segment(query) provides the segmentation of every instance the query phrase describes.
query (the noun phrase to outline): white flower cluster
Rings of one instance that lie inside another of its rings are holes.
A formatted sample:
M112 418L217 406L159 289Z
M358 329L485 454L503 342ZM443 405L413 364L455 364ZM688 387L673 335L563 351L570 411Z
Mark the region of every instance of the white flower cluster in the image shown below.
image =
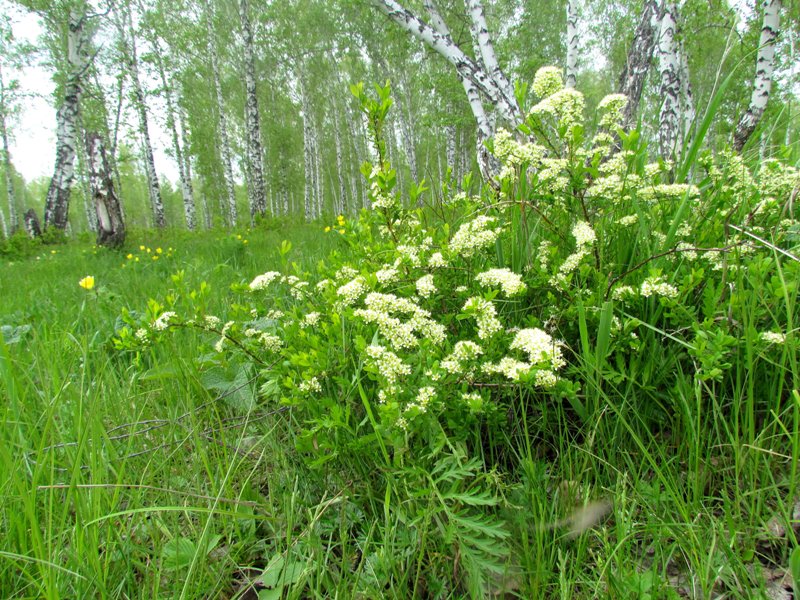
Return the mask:
M380 284L385 285L392 283L396 281L398 277L398 270L394 266L390 265L384 265L381 269L376 272L375 275L377 279Z
M269 271L254 278L249 285L250 290L253 291L264 290L274 281L282 277L280 273L275 271Z
M769 331L765 331L760 334L760 339L770 344L785 344L786 335L784 333Z
M334 277L337 282L339 282L353 279L359 274L357 270L352 267L345 265L340 268L337 272Z
M530 363L537 366L548 365L551 369L556 370L564 366L565 362L562 355L560 345L556 343L550 335L537 327L532 329L523 329L517 332L510 346L511 350L519 350L527 354Z
M500 227L492 227L496 222L496 218L482 215L472 220L461 225L449 243L449 248L452 253L458 255L465 257L471 257L479 250L490 246L495 243L502 230Z
M319 322L321 315L319 312L308 312L304 317L301 323L301 327L311 327L316 326Z
M384 294L372 292L365 299L366 309L357 309L353 314L369 323L376 323L382 336L387 339L394 349L399 349L416 347L419 341L417 335L429 340L438 345L444 342L446 336L444 326L432 320L430 312L420 307L412 301L406 298L400 298L392 294ZM395 314L409 315L408 321L404 322L394 316Z
M317 377L313 377L309 380L301 382L298 386L298 390L304 393L312 393L310 392L320 393L322 392L322 388L320 383Z
M416 286L417 292L420 296L424 298L428 298L437 291L433 281L433 275L429 274L419 278L416 282Z
M266 289L272 282L277 281L287 284L290 288L290 294L296 299L302 299L304 295L304 289L308 287L309 283L301 280L296 276L292 275L288 276L283 276L278 272L272 270L254 278L248 286L251 291L260 291Z
M135 333L135 337L140 343L144 343L148 341L149 337L149 332L143 328L139 328Z
M622 94L611 94L604 97L598 105L597 111L602 114L599 123L599 127L607 129L614 129L621 126L623 119L623 113L628 101L627 95Z
M653 276L646 279L641 285L640 293L643 297L660 296L672 299L677 297L679 293L678 289L674 286L665 282L662 276Z
M483 353L482 348L474 342L470 341L460 341L455 344L453 351L440 363L440 367L445 371L451 374L456 375L464 374L467 370L464 363L474 360Z
M612 293L612 299L619 301L624 301L628 299L636 297L637 293L635 289L628 285L622 285L615 288Z
M499 286L507 297L511 297L525 292L527 288L523 282L519 274L513 272L506 268L492 269L478 274L475 279L480 285L485 287L494 286Z
M540 98L545 98L557 92L564 87L561 69L555 66L544 66L537 70L534 76L532 87L533 92Z
M365 281L362 276L357 276L349 282L339 287L336 292L341 302L345 306L352 306L368 289Z
M489 339L495 334L503 329L502 325L496 315L496 311L495 306L491 302L479 297L472 297L468 299L463 308L464 311L471 312L475 315L478 327L478 337L483 340Z
M221 321L219 318L213 315L206 315L204 318L204 323L206 327L212 328L216 328L220 325Z
M447 267L448 265L446 261L442 256L441 252L436 252L429 257L427 264L428 267L434 269Z
M563 88L540 101L539 103L532 107L529 114L536 115L541 117L548 116L552 117L556 120L559 127L565 127L569 130L574 126L583 122L583 115L585 104L584 95L573 88Z
M691 198L698 198L700 193L698 186L687 184L658 184L653 186L644 186L639 189L638 193L640 198L651 203L661 199L671 198L676 199L680 199L687 195Z
M410 412L420 414L427 412L428 407L433 399L435 399L436 393L435 388L427 386L420 388L414 401L406 405L405 413Z
M370 188L372 199L372 209L379 208L390 209L396 206L397 202L394 195L384 192L381 188L378 179L380 172L380 166L374 166L370 176L371 181Z
M163 312L154 322L152 326L154 330L158 331L162 331L167 328L171 320L177 317L176 313L172 311Z
M499 128L494 137L494 142L493 153L504 166L509 169L509 176L515 173L514 169L523 163L527 163L533 167L537 167L544 158L546 154L546 149L542 146L528 142L522 143L516 140L511 132L503 128Z
M622 226L626 227L634 225L638 222L639 217L638 214L627 215L622 217L617 220L617 223Z
M596 240L596 235L589 224L580 220L573 227L572 234L576 241L576 251L572 254L568 256L559 268L558 273L550 279L550 283L559 289L563 289L567 282L567 276L576 269L577 269L581 262L590 252L591 247Z
M489 363L484 364L482 370L487 374L501 374L513 381L519 381L521 375L529 373L532 367L529 363L523 362L510 357L503 357L497 364Z
M408 262L411 266L416 267L421 266L421 260L419 253L421 249L419 246L403 245L397 245L396 249L400 256L399 258Z
M274 352L278 352L282 348L283 344L282 340L278 336L265 332L259 336L258 340L267 351Z
M408 375L412 372L410 366L406 364L394 353L379 345L370 345L364 350L369 362L386 381L392 391L399 377Z

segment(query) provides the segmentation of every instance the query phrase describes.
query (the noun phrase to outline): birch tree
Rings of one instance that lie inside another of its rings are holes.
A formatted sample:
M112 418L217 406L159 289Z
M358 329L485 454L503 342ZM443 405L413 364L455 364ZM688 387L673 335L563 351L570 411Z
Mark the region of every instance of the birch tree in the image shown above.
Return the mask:
M185 138L183 141L179 132L175 87L170 83L175 79L170 72L168 76L164 58L165 54L155 28L147 25L143 29L145 33L145 38L153 49L152 60L157 70L166 107L166 125L171 135L174 157L178 170L179 183L183 202L186 225L189 230L196 230L196 205L190 172L184 155L185 151ZM145 10L141 0L139 0L140 11L144 14Z
M16 231L18 224L18 220L16 208L16 198L13 177L13 168L11 158L7 125L7 119L10 113L10 97L8 88L3 76L2 65L0 61L0 142L2 142L2 154L6 188L8 216L7 224L2 214L2 209L0 209L0 218L3 218L2 228L5 236Z
M263 172L263 152L262 148L260 119L256 83L256 75L252 28L249 15L249 0L240 0L239 7L242 30L244 51L245 106L246 118L247 160L249 180L248 191L250 203L251 218L257 215L262 215L266 213L266 195Z
M125 229L120 202L114 189L112 177L101 135L89 133L86 140L89 181L92 196L94 200L97 224L97 244L112 247L119 247L124 243L125 235Z
M577 4L578 0L567 0L566 6L567 18L566 41L566 87L574 88L576 84L576 76L579 48L578 17Z
M132 17L129 4L125 3L115 7L115 24L118 31L123 57L133 89L134 97L134 107L138 117L140 139L142 147L147 185L155 227L162 228L166 226L166 222L163 201L158 176L156 170L147 111L147 107L145 95L141 80L137 47Z
M75 173L75 162L80 101L82 92L82 80L90 63L89 52L89 38L86 28L87 14L73 7L68 10L67 23L67 58L68 70L64 86L63 99L56 113L56 155L53 173L45 200L44 217L44 228L51 226L63 230L67 227L71 189Z
M660 92L661 106L658 132L660 153L663 158L667 159L680 152L680 103L681 86L680 81L680 66L676 38L676 6L674 2L667 0L661 21L657 49L660 78Z
M769 99L775 67L775 52L776 42L780 29L780 20L781 0L762 0L763 16L756 65L756 70L750 102L748 107L739 120L733 138L733 146L737 153L741 151L754 131L764 113Z
M230 137L226 114L221 82L219 59L216 45L216 41L212 21L212 4L207 0L205 15L207 31L207 45L211 66L215 98L216 102L218 131L220 142L220 152L223 166L224 180L227 199L227 215L228 223L231 227L235 227L237 223L237 211L232 168L232 155L230 145Z
M481 150L485 141L494 135L494 121L487 113L487 104L490 111L496 109L502 118L513 127L523 122L523 115L515 96L513 87L499 65L480 0L466 0L466 10L473 45L476 49L476 58L472 58L453 40L448 27L437 8L433 0L423 0L430 20L430 25L394 0L372 0L374 5L389 18L413 36L437 52L452 65L463 87L477 125L478 137L478 163L485 177L490 178L494 170L487 152Z
M630 128L633 124L636 116L655 47L657 43L660 24L663 12L663 0L645 0L638 24L635 30L633 39L628 51L626 63L620 77L618 91L626 96L628 100L623 113L623 127Z

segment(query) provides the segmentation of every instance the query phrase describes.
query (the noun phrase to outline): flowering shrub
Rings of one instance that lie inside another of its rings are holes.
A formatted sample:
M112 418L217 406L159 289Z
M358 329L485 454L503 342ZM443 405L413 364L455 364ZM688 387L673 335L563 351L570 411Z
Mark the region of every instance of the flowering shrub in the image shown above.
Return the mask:
M312 273L300 271L286 260L282 269L256 274L236 288L243 294L232 317L183 313L168 305L152 304L146 316L122 330L116 344L123 349L152 342L172 327L191 326L209 332L214 362L258 374L258 402L290 407L299 451L315 469L331 464L340 481L365 478L378 488L370 497L387 498L381 511L395 511L411 530L409 546L419 543L421 513L438 520L466 574L466 586L479 597L491 571L501 572L511 560L499 511L499 486L486 455L513 456L512 445L531 443L514 419L544 404L564 404L577 428L598 416L600 391L628 384L640 394L628 402L638 410L657 417L673 385L673 373L640 370L642 351L671 357L673 367L701 381L733 386L730 357L749 339L757 339L765 356L795 342L795 334L781 318L791 312L798 264L793 256L798 230L788 199L800 180L797 171L772 161L754 175L732 155L704 158L705 179L698 185L672 180L673 165L648 162L637 137L618 129L625 98L613 95L599 104L601 130L590 138L583 132L584 102L579 92L562 88L559 73L550 68L538 74L533 89L540 96L518 133L499 129L492 150L501 164L498 192L485 190L475 197L462 192L442 200L456 220L438 218L440 205L426 210L405 208L396 190L396 173L386 161L381 129L391 104L388 87L378 87L375 100L359 86L352 88L371 124L378 161L361 169L369 181L371 208L345 228L342 216L335 225L352 250L347 257L335 252ZM741 291L769 285L760 312L743 319L734 315ZM428 580L452 567L452 559L436 554L424 560ZM422 501L414 489L428 489L437 499ZM412 207L426 189L421 185L412 188ZM373 466L357 474L354 463ZM748 338L748 328L762 332Z

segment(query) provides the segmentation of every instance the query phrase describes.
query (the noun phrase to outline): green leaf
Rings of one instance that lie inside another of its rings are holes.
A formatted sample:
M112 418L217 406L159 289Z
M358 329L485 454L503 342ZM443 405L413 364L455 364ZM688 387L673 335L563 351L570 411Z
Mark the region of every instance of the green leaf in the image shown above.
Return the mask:
M19 326L12 326L6 325L0 326L0 335L6 345L10 345L18 343L22 340L23 336L29 332L32 326L26 324Z
M162 559L164 564L164 568L168 570L179 570L189 566L192 563L197 552L197 545L190 539L183 537L178 537L166 543L162 550Z
M793 583L794 594L795 598L800 597L800 546L796 546L793 550L790 556L789 562Z

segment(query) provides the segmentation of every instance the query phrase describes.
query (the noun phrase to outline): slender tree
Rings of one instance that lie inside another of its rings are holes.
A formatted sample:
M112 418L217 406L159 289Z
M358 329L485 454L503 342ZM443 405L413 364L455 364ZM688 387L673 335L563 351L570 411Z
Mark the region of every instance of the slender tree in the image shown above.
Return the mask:
M114 189L112 176L101 135L94 133L89 133L86 138L87 156L90 187L95 206L97 225L97 244L113 247L121 246L124 242L125 236L125 227L119 200Z
M74 165L76 152L79 107L82 91L82 80L90 63L89 50L89 38L86 29L87 14L73 7L68 11L67 24L67 55L68 71L64 88L64 96L56 115L57 124L56 135L56 155L53 174L45 201L44 218L45 228L52 226L62 230L67 227L70 195L75 173ZM36 231L31 225L30 231Z
M248 192L250 203L251 218L257 215L264 215L267 209L265 188L263 172L263 156L260 120L256 82L255 56L253 44L253 36L249 13L249 0L240 0L239 7L243 38L244 52L244 71L246 99L245 103L247 144L247 172L249 176Z
M645 0L638 24L634 33L634 37L627 54L627 60L619 81L618 91L627 96L628 100L623 115L623 124L627 127L632 126L636 116L652 58L658 39L659 28L663 11L663 0Z
M762 0L763 16L756 65L756 70L750 102L748 107L739 120L733 138L733 146L737 153L741 151L754 131L764 113L769 99L775 67L775 56L776 40L779 34L780 20L781 0Z
M237 211L232 168L232 156L230 144L230 136L226 114L221 82L219 59L216 44L216 39L212 22L213 5L210 1L206 0L205 18L208 37L207 41L213 81L217 112L218 133L220 140L220 150L223 166L224 180L227 199L227 208L228 224L234 228L237 223Z
M2 66L0 62L0 142L2 142L3 165L5 177L8 213L8 221L7 225L0 209L0 218L4 219L2 224L4 235L16 231L18 224L18 220L16 208L16 203L15 190L13 178L13 172L7 127L7 118L10 112L8 93L7 87L3 77Z
M572 88L576 86L576 77L578 58L579 42L577 0L567 0L566 6L567 16L566 45L566 86Z
M680 62L676 37L676 26L677 8L675 3L667 0L660 25L660 32L657 45L657 52L660 76L660 92L661 104L659 128L659 147L661 156L667 160L680 151L680 131L681 101Z
M122 52L134 93L134 107L138 116L139 128L149 195L155 226L161 228L166 225L166 220L160 186L155 166L154 154L151 139L146 100L141 80L137 47L134 27L129 4L125 2L115 7L115 23L118 30Z

